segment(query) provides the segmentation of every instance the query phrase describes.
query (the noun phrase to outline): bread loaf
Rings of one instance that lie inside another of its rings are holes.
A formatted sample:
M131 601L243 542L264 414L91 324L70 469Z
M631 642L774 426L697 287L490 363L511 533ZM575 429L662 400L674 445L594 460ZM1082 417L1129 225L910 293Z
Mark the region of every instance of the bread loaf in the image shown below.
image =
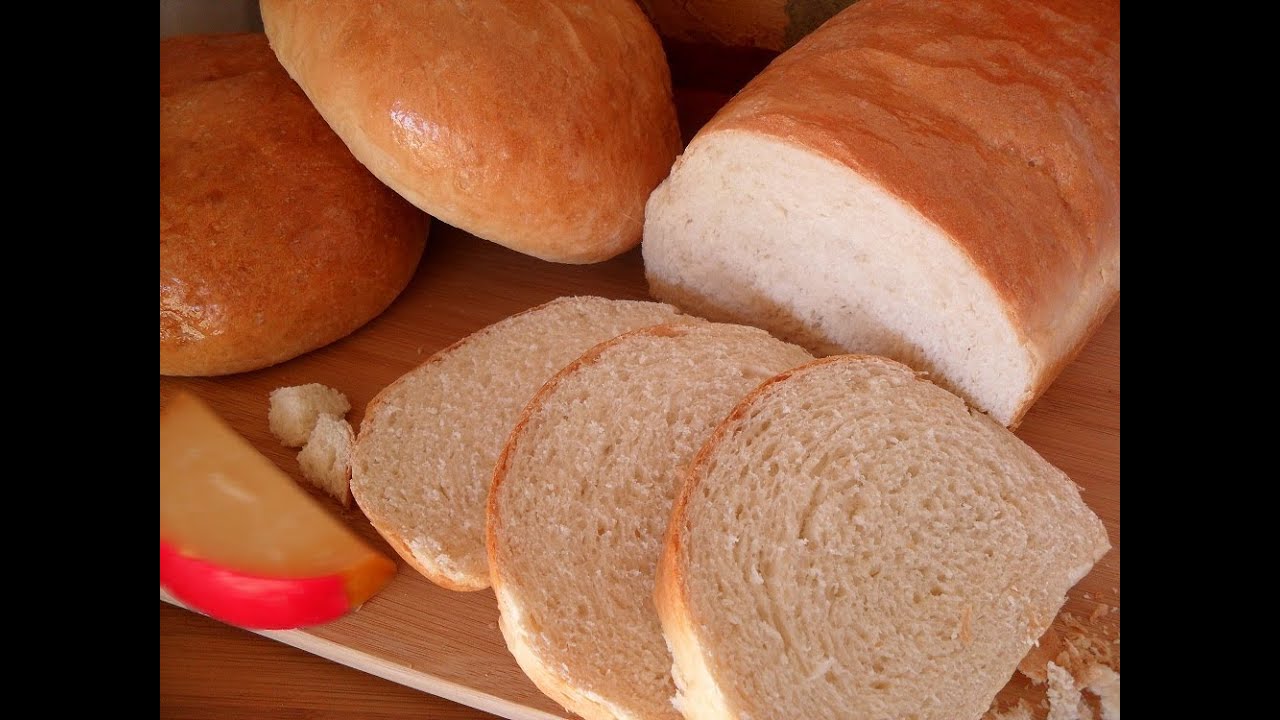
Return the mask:
M1119 291L1119 4L1111 1L1052 0L1030 3L1013 0L861 0L776 59L704 127L648 202L643 253L652 295L709 318L755 324L820 353L858 352L889 356L931 373L933 378L1005 424L1014 426L1115 304Z
M369 404L353 450L351 487L355 500L377 530L407 562L430 580L452 590L480 590L490 585L484 540L485 504L496 461L522 409L546 380L594 345L633 329L678 320L678 312L670 306L651 302L617 301L596 297L565 297L498 322L439 352L383 390Z
M348 151L277 62L262 34L175 37L160 41L160 374L165 375L218 375L253 370L282 362L347 336L383 311L400 293L414 273L425 246L428 218L377 181Z
M1106 531L1070 480L1002 426L895 361L867 356L836 356L779 375L741 402L715 431L693 461L671 519L658 573L656 602L665 636L673 652L677 703L688 720L846 717L978 720L1062 606L1067 592L1110 547Z
M588 720L627 718L681 718L672 704L671 662L652 603L654 573L667 523L684 468L707 435L735 403L768 377L812 359L808 353L754 328L735 325L702 323L643 328L597 346L549 381L526 408L498 463L488 503L488 552L503 636L522 668L546 694Z
M332 127L374 174L424 211L470 233L536 257L560 262L585 263L608 259L639 244L645 200L666 174L681 146L669 75L659 39L634 0L554 0L542 3L500 0L478 3L340 0L263 0L263 21L275 52Z

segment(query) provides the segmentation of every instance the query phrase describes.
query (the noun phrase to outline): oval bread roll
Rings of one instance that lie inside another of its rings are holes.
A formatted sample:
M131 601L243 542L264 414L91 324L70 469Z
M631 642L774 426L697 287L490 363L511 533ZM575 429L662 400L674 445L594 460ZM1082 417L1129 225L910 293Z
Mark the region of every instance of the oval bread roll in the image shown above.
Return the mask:
M343 0L264 0L261 5L265 29L279 58L354 154L387 185L433 216L473 234L535 257L566 263L590 263L610 258L639 244L645 200L666 175L681 145L669 75L659 38L634 0L555 0L539 3L497 0L476 3Z
M348 151L277 62L262 34L175 37L160 41L160 374L165 375L219 375L253 370L280 363L344 337L377 316L399 295L414 273L425 246L429 218L381 184Z

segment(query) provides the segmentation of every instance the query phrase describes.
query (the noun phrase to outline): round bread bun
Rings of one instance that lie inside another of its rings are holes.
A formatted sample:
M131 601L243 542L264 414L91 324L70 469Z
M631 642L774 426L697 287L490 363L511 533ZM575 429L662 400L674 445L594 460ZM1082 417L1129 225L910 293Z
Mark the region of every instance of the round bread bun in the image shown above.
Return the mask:
M347 336L383 311L409 283L424 250L429 218L382 184L352 156L275 59L263 34L181 36L160 41L160 374L165 375L218 375L254 370L285 361Z
M640 8L631 0L551 0L541 3L492 0L483 4L389 0L372 6L362 0L299 1L262 0L263 23L277 57L354 154L385 183L432 216L472 234L537 258L564 263L592 263L613 257L639 244L646 199L671 168L681 144L669 73L660 40Z

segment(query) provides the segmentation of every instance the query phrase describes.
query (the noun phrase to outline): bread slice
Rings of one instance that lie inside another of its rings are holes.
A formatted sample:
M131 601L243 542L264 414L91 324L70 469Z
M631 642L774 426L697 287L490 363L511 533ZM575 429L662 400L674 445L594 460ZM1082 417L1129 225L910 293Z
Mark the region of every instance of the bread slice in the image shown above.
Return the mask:
M1120 280L1120 119L1119 2L969 0L906 4L890 0L860 0L772 62L701 130L647 203L642 250L652 296L713 320L748 322L823 354L850 352L886 355L917 368L1006 425L1014 426L1105 318L1118 299Z
M298 455L298 461L303 475L313 484L326 492L340 502L345 509L351 504L350 482L351 470L350 458L354 441L354 432L350 424L343 418L327 413L319 416L307 442Z
M669 325L637 330L596 347L547 383L526 409L498 464L488 504L488 552L503 636L522 668L548 696L585 718L680 718L672 704L671 662L652 603L654 574L667 522L686 465L711 430L742 397L772 375L812 359L809 354L758 329L735 325L703 323L680 326Z
M376 529L407 562L432 581L454 590L480 590L490 585L484 542L485 504L495 462L524 405L549 378L595 344L637 328L676 320L680 314L671 306L649 302L609 300L597 297L566 297L503 320L439 352L380 392L368 406L353 452L352 489L356 501Z
M972 720L979 719L1064 602L1066 593L1110 547L1104 526L1081 499L1077 486L1006 429L895 361L869 356L836 356L779 375L744 400L717 429L692 464L671 520L657 579L656 604L673 657L679 705L688 720L843 717Z

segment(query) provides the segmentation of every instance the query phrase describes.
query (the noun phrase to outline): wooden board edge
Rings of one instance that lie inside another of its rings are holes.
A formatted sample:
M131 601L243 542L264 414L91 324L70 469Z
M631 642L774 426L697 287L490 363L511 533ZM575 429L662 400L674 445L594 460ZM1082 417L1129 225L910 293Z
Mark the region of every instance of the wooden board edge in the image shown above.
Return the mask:
M565 716L551 714L480 691L470 687L419 671L412 671L377 657L299 630L278 631L264 630L247 630L333 662L353 668L395 683L511 720L565 720ZM162 601L192 612L196 612L172 596L161 587L159 595Z

